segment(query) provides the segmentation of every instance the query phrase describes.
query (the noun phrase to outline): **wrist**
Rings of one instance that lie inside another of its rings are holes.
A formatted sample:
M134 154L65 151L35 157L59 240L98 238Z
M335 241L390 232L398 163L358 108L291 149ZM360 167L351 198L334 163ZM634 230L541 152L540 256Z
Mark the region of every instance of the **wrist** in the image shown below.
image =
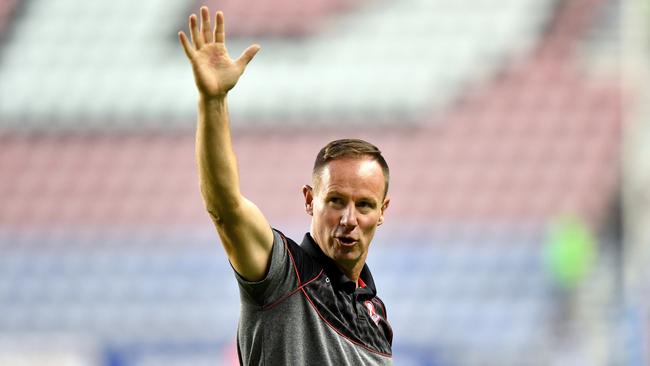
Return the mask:
M204 104L223 104L225 103L227 98L227 94L220 95L214 96L210 96L200 93L199 94L199 103Z

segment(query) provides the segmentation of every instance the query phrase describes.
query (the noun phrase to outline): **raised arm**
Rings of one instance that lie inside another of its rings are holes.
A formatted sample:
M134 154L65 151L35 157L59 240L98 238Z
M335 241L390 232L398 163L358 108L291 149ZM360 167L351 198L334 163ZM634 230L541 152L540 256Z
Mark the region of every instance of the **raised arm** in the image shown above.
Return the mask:
M216 227L229 259L235 270L247 280L256 281L261 279L266 275L273 239L273 234L267 220L256 206L241 195L236 157L232 147L227 102L227 94L235 85L249 63L261 47L257 45L250 45L237 60L232 60L228 54L225 45L224 17L221 12L216 12L214 29L211 28L208 7L202 7L200 13L201 19L199 28L197 17L193 13L189 18L189 25L192 43L183 32L179 32L179 39L192 66L195 82L199 92L197 133L196 134L196 156L198 167L200 188L207 209Z

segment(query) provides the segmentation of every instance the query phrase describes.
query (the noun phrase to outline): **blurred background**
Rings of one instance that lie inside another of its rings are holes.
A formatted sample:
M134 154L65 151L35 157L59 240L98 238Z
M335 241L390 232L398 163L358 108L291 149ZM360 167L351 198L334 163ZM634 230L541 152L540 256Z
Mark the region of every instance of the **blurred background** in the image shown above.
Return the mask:
M391 205L367 258L394 330L395 365L443 366L650 365L650 145L649 2L645 0L358 0L158 1L0 0L0 365L133 366L236 365L235 339L239 307L236 282L199 195L194 157L194 135L197 97L190 68L175 35L202 4L225 11L228 48L234 57L254 41L263 47L228 98L244 193L260 206L274 226L300 242L309 225L299 189L310 180L311 164L319 148L334 138L361 137L382 148L392 170Z

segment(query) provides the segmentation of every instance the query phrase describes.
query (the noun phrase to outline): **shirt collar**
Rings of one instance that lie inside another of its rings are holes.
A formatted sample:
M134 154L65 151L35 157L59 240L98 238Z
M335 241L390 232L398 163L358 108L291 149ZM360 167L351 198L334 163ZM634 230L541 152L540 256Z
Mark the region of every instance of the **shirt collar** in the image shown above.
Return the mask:
M350 279L341 271L333 260L323 253L321 249L309 233L304 236L301 246L306 252L324 266L325 272L335 286L342 289L348 293L352 293L357 292L358 294L367 296L371 298L376 296L376 290L373 278L370 270L367 264L364 263L360 276L361 281L365 284L365 288L360 286L357 288L355 282Z

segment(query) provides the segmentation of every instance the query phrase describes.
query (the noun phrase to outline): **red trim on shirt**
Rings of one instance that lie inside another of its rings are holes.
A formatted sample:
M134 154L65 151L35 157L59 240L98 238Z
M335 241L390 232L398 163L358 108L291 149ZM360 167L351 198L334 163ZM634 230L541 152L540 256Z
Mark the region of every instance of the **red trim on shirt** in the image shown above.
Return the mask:
M358 280L358 287L362 288L366 288L366 285L364 281L360 278Z

